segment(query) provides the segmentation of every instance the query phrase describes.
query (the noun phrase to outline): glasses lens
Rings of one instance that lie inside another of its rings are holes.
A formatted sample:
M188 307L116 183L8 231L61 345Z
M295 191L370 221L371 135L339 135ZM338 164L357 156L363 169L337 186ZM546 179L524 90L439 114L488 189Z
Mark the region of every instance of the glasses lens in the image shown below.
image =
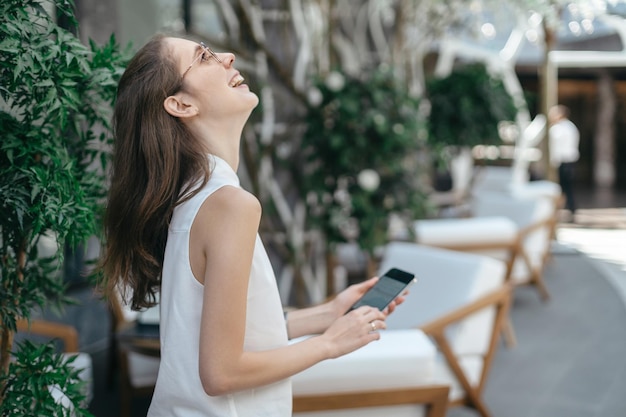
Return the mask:
M214 58L217 62L222 63L221 59L216 55L216 53L203 42L200 42L200 44L204 49L207 52Z

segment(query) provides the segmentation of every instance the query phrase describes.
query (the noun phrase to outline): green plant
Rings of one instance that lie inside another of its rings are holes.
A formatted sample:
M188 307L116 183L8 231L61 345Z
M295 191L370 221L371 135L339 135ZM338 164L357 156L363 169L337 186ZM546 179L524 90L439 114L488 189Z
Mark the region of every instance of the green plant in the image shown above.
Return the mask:
M72 417L79 415L91 415L80 406L87 400L82 387L87 383L79 378L80 371L72 366L75 357L62 355L56 352L53 343L41 344L37 345L28 341L24 341L16 355L16 360L10 364L8 373L0 377L2 382L6 387L0 415L21 416ZM51 390L63 393L67 398L71 398L74 406L60 407L55 398L51 394Z
M329 244L354 241L370 253L387 240L390 215L394 214L409 219L421 217L426 213L425 195L419 182L419 164L418 153L423 143L419 139L423 126L418 117L419 100L411 96L403 86L398 84L392 70L387 67L382 67L363 78L351 77L338 72L331 73L325 78L317 79L310 93L311 101L306 121L307 127L303 137L302 149L303 159L298 161L295 167L302 199L306 201L311 226L323 231Z
M0 203L0 327L0 375L4 385L14 382L9 364L17 318L30 316L31 310L51 303L60 307L65 301L63 279L60 273L63 251L59 250L50 258L39 257L37 244L44 234L53 235L60 249L66 244L73 248L98 231L98 218L105 193L106 145L110 138L110 108L115 95L117 80L123 71L125 60L113 37L102 48L91 42L90 47L84 46L76 36L55 24L40 0L4 0L0 6L0 54ZM68 0L53 0L50 4L75 24L72 1ZM15 415L4 404L14 404L7 398L15 392L10 386L0 386L1 415Z
M428 127L429 145L434 148L440 148L444 146L470 147L481 144L499 144L501 140L498 133L498 122L516 119L517 109L511 97L506 90L501 80L489 74L484 64L477 63L460 66L447 76L442 78L430 78L426 84L427 96L431 105Z

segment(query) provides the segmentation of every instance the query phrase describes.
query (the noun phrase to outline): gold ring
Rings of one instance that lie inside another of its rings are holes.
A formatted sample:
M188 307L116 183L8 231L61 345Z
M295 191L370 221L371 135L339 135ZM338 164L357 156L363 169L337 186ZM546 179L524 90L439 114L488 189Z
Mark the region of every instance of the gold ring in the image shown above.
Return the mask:
M373 320L371 323L370 321L370 323L372 330L372 331L376 331L376 326Z

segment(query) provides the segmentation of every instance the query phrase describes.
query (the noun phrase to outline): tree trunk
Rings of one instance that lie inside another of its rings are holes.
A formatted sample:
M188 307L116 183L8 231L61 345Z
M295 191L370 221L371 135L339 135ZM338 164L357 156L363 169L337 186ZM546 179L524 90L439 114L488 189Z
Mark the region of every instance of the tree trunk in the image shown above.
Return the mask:
M615 146L614 130L615 122L615 112L617 106L612 76L607 70L603 70L600 75L598 82L598 92L597 121L594 140L593 141L594 147L593 176L595 185L602 187L613 187L615 180L615 158L614 160Z
M10 321L16 322L18 317L11 317L7 318L0 315L0 375L6 375L8 371L13 344L14 336L14 331L12 330L4 324ZM6 284L12 285L17 300L21 289L21 285L24 279L24 270L26 265L27 253L26 255L27 239L23 238L17 251L17 268L16 281L5 283ZM3 383L0 386L0 403L1 403L5 387ZM5 306L1 306L3 307L1 311L5 311L10 310Z
M549 55L556 41L556 32L546 24L544 22L544 28L545 38L543 63L540 74L541 96L541 113L547 115L550 108L557 104L558 98L557 86L558 80L558 70L550 60ZM544 138L540 143L542 155L539 165L538 175L552 181L557 181L557 174L555 169L549 164L549 129L545 129Z
M3 326L1 331L0 342L0 375L5 375L8 371L9 364L13 342L14 336L14 332ZM0 393L4 393L4 384L0 388ZM0 395L0 403L2 397Z

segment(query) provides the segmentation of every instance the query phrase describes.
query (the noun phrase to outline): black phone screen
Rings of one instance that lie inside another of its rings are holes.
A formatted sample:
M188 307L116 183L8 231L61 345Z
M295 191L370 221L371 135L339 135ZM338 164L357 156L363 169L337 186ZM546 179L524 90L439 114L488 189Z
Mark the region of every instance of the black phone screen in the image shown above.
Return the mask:
M351 307L349 311L365 305L372 306L377 308L382 311L410 284L415 282L414 274L394 268L386 272L369 291Z

